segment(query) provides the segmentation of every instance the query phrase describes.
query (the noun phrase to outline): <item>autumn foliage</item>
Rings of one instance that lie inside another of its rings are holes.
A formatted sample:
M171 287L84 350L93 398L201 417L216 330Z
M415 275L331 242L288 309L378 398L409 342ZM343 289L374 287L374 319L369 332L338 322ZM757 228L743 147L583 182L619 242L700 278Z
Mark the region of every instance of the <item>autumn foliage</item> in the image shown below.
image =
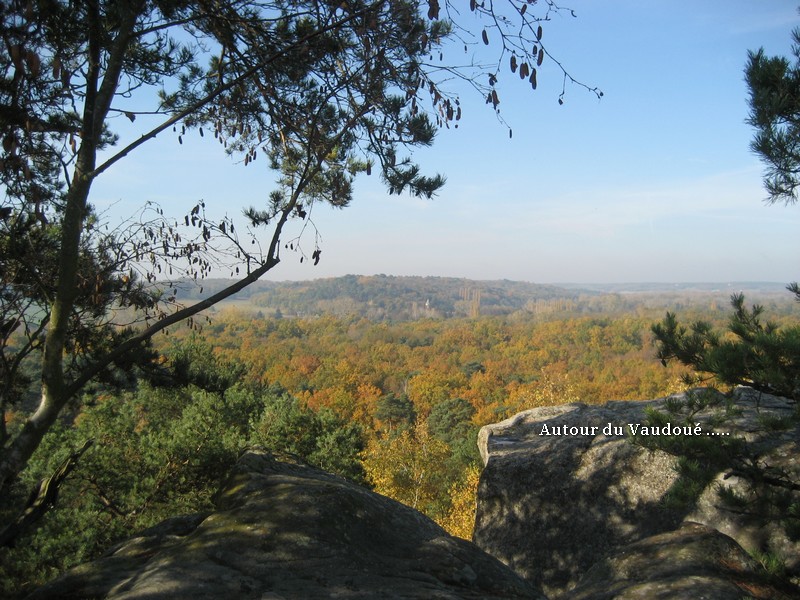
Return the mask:
M257 444L291 460L300 460L353 479L427 514L454 535L471 539L480 468L476 441L479 427L526 409L562 403L652 398L677 390L685 367L659 364L650 326L662 313L664 303L718 324L728 318L724 303L702 299L661 299L653 305L643 298L631 303L616 296L532 304L504 315L375 321L358 314L299 317L264 315L265 307L243 301L223 309L202 326L174 328L156 344L162 357L154 371L89 389L72 419L50 434L14 493L21 496L89 438L96 441L67 480L55 507L17 549L1 551L0 590L11 594L21 581L39 581L98 553L118 539L173 514L206 510L224 475L244 448ZM778 320L790 319L794 306L768 307ZM20 424L12 417L7 424L12 429Z

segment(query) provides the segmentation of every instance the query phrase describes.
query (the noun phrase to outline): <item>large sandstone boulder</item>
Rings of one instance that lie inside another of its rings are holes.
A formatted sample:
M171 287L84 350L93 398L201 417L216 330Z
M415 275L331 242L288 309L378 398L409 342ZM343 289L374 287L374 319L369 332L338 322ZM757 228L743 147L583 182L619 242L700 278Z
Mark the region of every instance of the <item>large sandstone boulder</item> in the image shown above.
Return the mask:
M695 523L685 523L677 530L649 537L617 551L593 566L575 589L568 593L569 600L650 600L654 599L693 600L704 598L711 600L741 600L745 598L761 600L789 600L797 597L795 588L775 581L760 572L759 565L731 538L709 527Z
M718 498L719 485L745 490L744 484L732 473L722 473L703 489L696 501L684 507L665 506L664 499L672 487L681 484L674 456L632 444L628 435L632 427L646 423L645 410L664 407L665 399L644 402L610 402L604 405L573 404L533 409L481 430L478 441L485 466L479 487L474 543L553 596L558 596L573 588L590 568L647 537L676 530L685 522L703 523L730 536L747 549L771 552L786 557L789 569L800 573L800 546L787 539L777 524L769 528L726 510ZM742 411L728 430L716 430L709 424L710 412L700 412L694 419L701 424L701 435L727 433L746 438L753 450L778 462L800 480L800 428L764 435L763 416L786 416L796 409L792 402L740 389L734 399Z
M217 512L171 519L119 545L106 556L71 571L32 594L31 599L107 598L120 599L208 599L383 598L467 599L490 598L541 598L540 591L470 543L450 536L421 513L337 477L304 465L279 462L266 453L250 452L243 456L236 470L219 495Z

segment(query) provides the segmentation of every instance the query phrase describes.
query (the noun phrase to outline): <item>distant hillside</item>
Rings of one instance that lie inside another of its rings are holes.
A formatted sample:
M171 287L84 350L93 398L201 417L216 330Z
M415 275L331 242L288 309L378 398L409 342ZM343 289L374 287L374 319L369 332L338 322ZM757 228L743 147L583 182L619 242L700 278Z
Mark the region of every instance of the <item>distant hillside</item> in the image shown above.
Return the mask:
M616 314L646 309L682 310L694 305L726 311L731 293L744 292L749 302L764 304L776 314L796 311L796 304L782 283L759 282L575 284L547 285L505 280L478 281L460 278L380 275L370 276L347 275L342 277L300 281L257 281L219 306L243 304L268 316L306 317L327 314L339 316L358 315L377 321L398 321L425 318L439 318L505 315L520 311L547 319L590 314ZM177 301L189 302L204 299L230 285L230 279L210 279L200 282L186 281L169 284L169 290L177 289Z
M555 286L503 280L497 281L477 281L465 279L438 277L400 277L383 275L369 276L348 275L343 277L291 282L257 282L234 298L248 301L267 312L290 316L307 316L319 314L360 315L376 320L400 320L430 317L445 317L507 314L528 307L572 303L582 296L596 293L575 289L569 290ZM179 292L179 300L198 300L213 294L229 284L229 280L205 280L201 288L191 287Z

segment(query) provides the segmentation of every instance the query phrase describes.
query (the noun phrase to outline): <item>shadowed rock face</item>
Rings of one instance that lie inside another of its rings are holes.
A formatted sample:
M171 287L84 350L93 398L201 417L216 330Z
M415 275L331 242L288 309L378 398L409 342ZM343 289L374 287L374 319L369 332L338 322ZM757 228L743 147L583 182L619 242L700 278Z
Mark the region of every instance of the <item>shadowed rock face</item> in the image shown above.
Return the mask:
M488 462L481 476L474 542L479 546L500 559L525 578L542 585L548 594L568 589L595 563L619 547L678 525L680 518L660 512L659 500L675 480L672 457L662 453L649 453L615 437L601 436L541 436L542 425L546 423L551 431L562 426L604 426L610 422L625 422L643 411L644 403L619 403L598 407L573 404L527 411L501 423L483 428L478 442L484 442Z
M685 523L677 530L647 538L616 552L592 567L577 587L568 593L569 600L651 600L655 599L690 600L705 598L716 600L740 600L744 598L771 600L786 600L797 597L789 586L781 586L760 574L758 565L733 539L711 528L695 523Z
M740 481L723 473L700 494L695 505L682 510L665 510L662 499L678 481L674 457L660 451L653 451L631 444L626 436L617 435L616 426L629 433L628 424L644 424L646 408L662 408L664 399L644 402L612 402L599 406L574 404L528 410L500 423L482 428L478 442L486 466L480 480L474 542L555 598L574 588L591 567L649 537L678 530L684 522L699 522L728 534L745 548L774 551L789 559L789 568L799 569L800 547L781 534L778 527L763 527L722 509L717 493L717 485L741 486ZM795 407L786 400L762 395L755 400L752 390L738 390L737 402L745 410L735 423L735 432L761 451L769 447L773 457L783 457L785 467L799 474L800 432L796 429L759 440L757 434L759 413L788 415ZM708 432L708 414L699 414L697 419ZM678 595L626 596L627 597L682 598Z
M544 598L541 589L563 600L738 599L744 597L782 600L800 597L797 589L770 581L736 541L779 550L788 558L800 559L799 549L767 527L756 527L721 510L713 485L737 485L736 477L718 478L700 496L695 506L679 512L663 509L662 498L678 479L672 456L630 444L624 436L603 434L604 427L644 423L644 410L663 401L610 403L602 406L569 405L531 410L481 431L479 442L486 466L480 482L475 540L482 548L450 536L419 512L337 477L307 466L277 461L270 454L254 451L244 454L217 498L215 512L172 518L115 547L108 555L72 570L31 595L31 599L213 599L224 598L273 600L303 598L493 599ZM798 468L798 429L759 440L758 412L747 407L735 425L738 433L789 470ZM780 415L793 408L781 399L760 397L760 408Z
M168 520L119 545L104 557L73 570L34 593L30 598L190 599L399 598L541 598L540 591L470 543L453 537L418 512L342 479L307 466L280 462L265 453L247 452L217 498L217 512Z

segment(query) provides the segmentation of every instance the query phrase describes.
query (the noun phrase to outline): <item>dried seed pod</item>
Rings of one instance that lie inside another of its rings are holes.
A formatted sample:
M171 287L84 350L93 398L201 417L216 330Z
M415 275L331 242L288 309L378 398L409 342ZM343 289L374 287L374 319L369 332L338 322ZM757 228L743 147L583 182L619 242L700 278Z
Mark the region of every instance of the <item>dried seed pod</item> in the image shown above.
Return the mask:
M28 51L26 55L26 62L31 73L35 77L39 75L41 65L41 61L39 57L36 53L32 51Z

